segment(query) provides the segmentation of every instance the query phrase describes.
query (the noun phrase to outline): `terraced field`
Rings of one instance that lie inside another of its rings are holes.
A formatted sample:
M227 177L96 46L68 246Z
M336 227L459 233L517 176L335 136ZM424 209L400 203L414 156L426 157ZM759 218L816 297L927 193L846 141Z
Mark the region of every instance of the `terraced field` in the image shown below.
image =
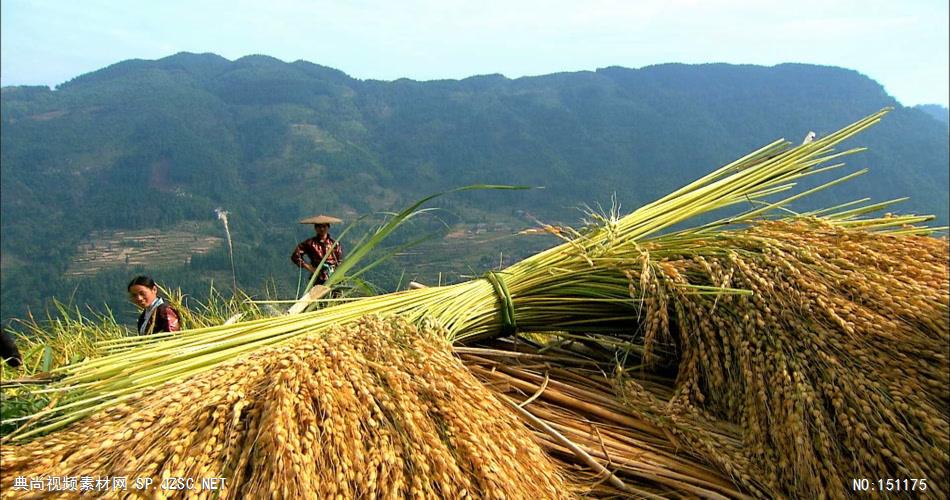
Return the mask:
M193 223L169 230L152 229L133 231L96 231L90 234L79 247L76 255L65 274L74 277L93 275L106 269L125 266L146 265L150 267L173 265L188 264L193 256L204 254L224 243L223 238L208 235L210 227Z

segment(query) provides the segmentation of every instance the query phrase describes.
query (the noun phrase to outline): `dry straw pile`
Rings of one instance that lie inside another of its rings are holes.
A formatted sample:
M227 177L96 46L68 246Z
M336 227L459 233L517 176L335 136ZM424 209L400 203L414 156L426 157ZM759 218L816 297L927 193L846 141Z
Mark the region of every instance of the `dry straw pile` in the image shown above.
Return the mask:
M742 498L753 492L766 496L763 488L746 489L714 463L684 444L694 438L725 449L741 448L741 439L734 426L696 415L679 415L676 425L670 425L665 405L674 385L674 379L655 374L637 374L636 381L629 377L624 380L627 394L636 385L640 392L633 397L618 398L616 375L610 369L609 356L602 356L603 362L593 362L591 351L579 344L537 347L521 344L505 346L457 348L466 366L487 386L516 402L532 417L525 419L547 451L562 463L577 481L585 485L589 496L611 498L615 497L666 498L696 497L713 499ZM580 457L586 456L599 466L593 467Z
M363 320L316 337L304 336L290 344L266 349L220 366L185 382L168 384L141 397L94 415L80 428L61 431L21 446L5 445L2 450L3 473L0 485L8 493L15 477L100 475L154 478L156 486L163 477L227 478L219 498L570 498L575 492L516 417L472 377L452 354L450 345L432 329L419 329L403 321ZM176 496L211 496L212 491L187 491Z

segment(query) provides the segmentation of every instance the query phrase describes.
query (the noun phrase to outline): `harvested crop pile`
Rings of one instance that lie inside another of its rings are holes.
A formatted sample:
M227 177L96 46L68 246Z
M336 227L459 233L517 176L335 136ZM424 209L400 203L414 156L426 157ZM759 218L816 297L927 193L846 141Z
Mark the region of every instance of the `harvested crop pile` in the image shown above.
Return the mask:
M798 216L774 213L807 194L859 175L860 171L773 202L773 196L793 189L801 179L843 166L829 163L860 149L837 151L833 148L880 120L885 110L802 146L778 140L628 215L602 214L597 225L581 231L545 226L566 242L501 270L455 285L397 292L324 307L318 311L165 334L102 342L110 354L56 370L57 380L44 390L63 394L58 406L37 412L30 423L4 439L23 441L67 426L169 380L192 388L212 371L223 381L208 388L235 385L260 414L248 414L248 431L226 423L235 406L222 388L220 408L204 405L184 425L160 420L181 448L215 435L210 449L241 450L217 467L254 491L290 492L287 474L307 475L305 488L335 488L319 474L340 474L342 488L372 450L391 448L430 478L453 470L444 457L464 456L460 470L484 471L485 462L511 465L504 474L532 461L521 450L535 449L498 406L476 413L451 405L436 411L444 426L423 418L445 401L486 401L465 399L478 387L467 378L444 377L398 348L392 365L375 345L406 345L420 352L445 351L445 341L405 339L405 325L393 330L397 343L354 336L353 346L330 342L324 348L371 360L330 379L355 390L352 395L318 378L337 368L339 354L304 356L298 337L322 347L320 333L371 314L399 315L416 324L433 319L456 345L545 333L580 343L585 349L560 352L558 345L538 345L530 366L505 366L513 357L482 352L464 360L486 385L525 407L512 410L541 435L545 447L581 478L602 481L591 492L673 496L844 497L852 493L851 479L925 481L928 494L947 494L950 437L950 357L950 291L947 240L932 237L933 230L916 225L930 216L862 218L893 202L850 208L862 200ZM295 431L313 422L360 443L358 456L327 440L324 462L299 464L290 460L317 438ZM265 378L253 362L236 365L253 376L246 380L216 370L223 362L276 345L296 345L301 352L273 350L286 366L260 359L288 380ZM129 452L171 472L200 472L214 463L166 455L158 440ZM374 477L381 493L431 487L448 497L456 493L404 472ZM483 440L492 458L450 441L474 426L487 432L463 434ZM515 471L525 482L514 496L544 495L552 485ZM691 218L745 205L750 210L692 227L684 226ZM29 444L16 454L34 471L41 470L30 451L55 463L51 451ZM459 488L475 493L496 492L494 483L473 472ZM105 413L115 431L124 433L142 412ZM306 408L313 403L350 411L355 418L324 417ZM397 427L370 433L352 422L377 423L392 412ZM419 379L387 378L379 366L393 366ZM359 389L374 380L400 391L366 393ZM251 475L246 466L262 452L265 475ZM251 447L246 440L264 425L276 430ZM87 442L85 431L41 440L53 447L64 436ZM83 466L101 465L87 452ZM395 400L396 394L436 394ZM444 382L454 380L468 384L454 389ZM529 493L529 482L543 493Z
M857 171L803 192L786 196L801 180L842 167L843 163L832 163L861 149L834 150L842 143L881 120L888 110L883 110L809 143L793 146L783 139L773 142L625 216L616 213L591 216L600 220L583 231L545 227L567 241L496 272L488 272L481 278L451 285L385 294L337 304L312 312L202 328L183 332L130 337L97 344L110 354L55 369L52 374L57 380L47 389L63 394L57 405L33 414L30 424L4 437L4 441L20 441L58 429L141 391L171 380L188 378L244 353L351 322L369 314L400 315L414 322L430 317L439 323L453 342L468 342L524 331L610 332L637 331L645 303L652 300L674 302L639 287L639 276L653 271L645 264L671 256L705 255L703 241L747 227L806 195L862 174ZM840 211L842 207L864 202L860 200L819 212L830 223L843 228L860 227L867 231L885 231L930 220L931 216L902 216L897 218L855 219L894 201ZM749 210L691 228L683 225L694 217L751 206ZM728 295L742 291L691 283L676 290L686 293ZM897 230L907 234L931 234L926 227ZM650 349L652 336L643 340ZM721 253L727 246L713 247ZM340 277L343 265L333 276Z
M16 476L148 476L159 482L162 477L226 477L222 498L402 498L407 496L457 498L567 498L573 493L527 429L453 357L450 345L432 329L418 329L403 321L364 320L320 335L302 337L287 345L262 350L181 383L165 385L146 395L90 417L83 426L52 434L22 446L4 446L2 488L8 493Z
M944 496L950 461L950 363L946 354L950 339L950 290L947 240L910 234L889 234L842 227L813 217L786 221L761 221L743 230L683 236L675 246L642 245L640 268L630 274L630 293L644 300L640 326L634 332L582 337L583 353L542 349L557 358L521 356L532 361L525 367L489 361L507 356L504 352L465 351L464 361L489 386L502 387L517 400L536 399L525 409L555 425L608 467L652 493L711 497L714 492L730 494L702 464L713 464L746 492L758 496L847 497L854 478L925 478L927 495ZM604 375L622 354L628 367L639 366L622 377ZM697 286L747 290L753 293L697 293ZM617 259L617 253L601 256L604 263ZM607 349L619 342L627 342L623 350ZM562 453L557 443L548 441L548 448ZM693 456L672 454L674 447Z
M750 478L740 487L732 476L721 471L701 453L683 445L675 436L699 437L722 449L741 449L741 441L736 426L703 416L680 418L675 425L670 425L664 403L669 397L675 381L663 376L637 377L639 392L633 397L617 398L617 379L611 367L612 353L604 352L599 361L592 359L590 350L575 351L581 344L557 347L532 347L519 342L518 346L470 347L457 348L465 365L487 386L514 400L527 412L567 439L601 466L595 469L579 459L578 453L568 447L552 433L530 419L525 419L549 453L570 469L577 479L589 483L589 496L610 498L621 496L678 498L691 497L715 499L742 498L753 492L765 497L767 491ZM746 467L742 474L754 473L751 467Z
M774 490L813 495L831 492L844 493L852 478L929 478L930 493L945 493L950 443L950 364L946 352L950 337L948 310L948 240L912 235L890 235L843 228L816 220L762 223L740 232L724 232L711 238L695 240L696 249L644 268L642 282L658 299L649 301L644 344L648 359L654 342L674 342L680 352L676 390L670 404L693 405L741 426L746 445L735 463L756 462L767 474L760 478ZM753 294L691 295L684 284L705 284L751 290Z

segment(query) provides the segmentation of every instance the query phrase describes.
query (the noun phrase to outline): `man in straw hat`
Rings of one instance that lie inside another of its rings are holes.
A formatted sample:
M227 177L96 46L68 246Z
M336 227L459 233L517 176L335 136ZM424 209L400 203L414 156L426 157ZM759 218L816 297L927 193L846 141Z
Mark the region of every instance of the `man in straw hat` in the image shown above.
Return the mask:
M309 238L299 243L292 254L291 259L294 264L307 270L312 274L317 273L315 284L323 285L343 259L342 246L329 236L329 228L330 224L342 222L340 219L324 215L318 215L301 220L300 224L312 224L316 233L314 237ZM324 261L319 270L316 268ZM309 258L309 262L304 257Z

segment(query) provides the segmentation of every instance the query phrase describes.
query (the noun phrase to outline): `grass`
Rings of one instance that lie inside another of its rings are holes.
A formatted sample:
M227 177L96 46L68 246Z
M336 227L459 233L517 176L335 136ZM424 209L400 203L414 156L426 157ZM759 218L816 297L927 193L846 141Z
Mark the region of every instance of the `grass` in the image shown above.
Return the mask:
M31 315L24 319L12 321L8 329L13 334L23 359L22 365L14 369L0 362L0 436L7 435L22 424L18 419L37 413L47 407L55 398L49 394L35 392L41 381L49 379L52 371L67 368L83 361L94 359L108 353L107 343L135 336L135 332L117 320L111 312L100 313L90 309L84 312L78 307L53 300L53 307L41 319ZM243 292L226 296L212 286L205 302L190 300L178 289L162 291L167 300L179 313L185 328L200 328L221 324L237 316L242 320L260 319L280 312L269 306L262 306L249 299Z
M22 424L10 420L33 414L50 405L51 397L46 394L38 394L32 391L37 386L30 382L10 383L14 380L49 378L49 371L96 357L104 353L97 342L117 339L127 335L127 329L119 325L110 313L100 314L89 312L85 314L78 308L54 301L52 310L42 319L31 316L24 320L14 320L7 329L14 337L23 359L22 366L13 369L5 364L0 364L0 379L3 383L0 394L0 435L6 435Z

